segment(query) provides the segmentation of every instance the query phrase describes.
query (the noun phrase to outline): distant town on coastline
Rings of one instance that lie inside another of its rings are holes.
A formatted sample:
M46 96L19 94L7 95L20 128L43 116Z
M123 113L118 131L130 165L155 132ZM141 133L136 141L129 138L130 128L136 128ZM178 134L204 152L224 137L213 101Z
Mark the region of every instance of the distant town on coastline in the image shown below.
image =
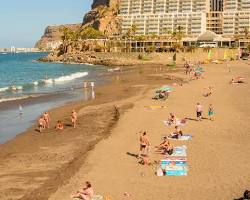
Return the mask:
M25 52L52 51L61 47L67 49L65 46L71 46L69 49L74 49L76 45L84 51L90 50L100 52L162 52L175 49L183 50L184 48L191 50L196 47L202 47L211 48L215 47L244 48L250 49L250 39L249 35L250 27L250 0L153 0L94 0L92 6L92 10L85 15L81 24L55 25L47 27L44 34L40 40L36 43L35 48L18 48L12 47L0 49L1 52Z

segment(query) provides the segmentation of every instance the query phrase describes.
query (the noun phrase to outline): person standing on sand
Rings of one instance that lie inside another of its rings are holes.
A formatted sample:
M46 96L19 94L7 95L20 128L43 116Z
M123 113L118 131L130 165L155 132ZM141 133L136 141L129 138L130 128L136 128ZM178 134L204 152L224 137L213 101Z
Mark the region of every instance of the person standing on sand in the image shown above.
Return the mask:
M73 127L76 128L77 116L77 114L75 110L72 110L71 119Z
M208 115L210 120L213 121L214 121L214 117L213 119L214 113L214 109L212 105L213 104L210 104L208 110Z
M84 89L86 89L88 84L88 82L84 81L83 84Z
M95 83L93 82L90 83L92 90L94 90Z
M23 109L21 105L19 105L19 117L22 118L23 114Z
M50 117L49 113L47 112L46 111L43 115L45 122L45 128L48 129L49 129Z
M45 127L45 123L44 116L41 116L38 120L38 124L39 132L41 133Z
M140 143L140 149L138 157L141 158L142 154L145 155L147 155L147 152L149 148L150 144L149 140L147 136L147 132L145 130L140 137L139 141Z
M196 114L199 121L203 120L202 119L202 107L200 103L197 103L196 108Z

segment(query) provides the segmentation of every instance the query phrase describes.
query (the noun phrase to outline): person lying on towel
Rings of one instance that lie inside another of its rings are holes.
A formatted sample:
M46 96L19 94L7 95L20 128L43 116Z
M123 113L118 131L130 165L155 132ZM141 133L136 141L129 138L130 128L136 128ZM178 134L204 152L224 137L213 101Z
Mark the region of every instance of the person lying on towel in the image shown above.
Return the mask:
M244 81L246 79L243 77L239 76L234 78L230 81L230 84L245 83Z
M179 139L183 134L182 130L177 126L175 126L175 131L174 129L173 133L171 133L169 137L175 139Z

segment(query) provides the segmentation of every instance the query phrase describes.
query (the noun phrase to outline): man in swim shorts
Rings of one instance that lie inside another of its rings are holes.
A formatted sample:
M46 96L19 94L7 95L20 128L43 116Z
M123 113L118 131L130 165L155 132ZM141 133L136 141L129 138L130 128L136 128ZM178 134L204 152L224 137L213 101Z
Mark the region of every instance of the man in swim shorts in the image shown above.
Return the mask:
M202 107L200 103L197 103L196 108L196 114L199 121L203 120L202 119Z

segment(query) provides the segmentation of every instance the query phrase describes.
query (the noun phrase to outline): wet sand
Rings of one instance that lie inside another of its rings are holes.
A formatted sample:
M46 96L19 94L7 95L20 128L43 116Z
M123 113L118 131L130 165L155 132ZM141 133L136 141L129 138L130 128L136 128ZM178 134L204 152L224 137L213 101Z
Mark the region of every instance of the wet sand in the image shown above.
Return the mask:
M36 131L34 126L14 139L0 146L0 200L15 199L23 199L27 200L32 199L47 199L58 190L57 189L68 183L71 178L79 171L82 166L86 164L86 159L88 155L97 143L110 135L112 129L124 112L133 107L134 102L128 99L134 96L139 96L148 90L163 84L170 82L169 70L148 66L142 66L138 67L128 68L123 73L106 74L111 79L110 83L96 89L96 99L88 102L79 102L73 103L51 110L52 124L50 129L41 134ZM79 120L77 128L73 129L71 126L69 117L72 109L76 109L79 113ZM62 131L54 131L55 122L59 119L66 124L66 129ZM118 108L119 112L116 111L115 104Z

